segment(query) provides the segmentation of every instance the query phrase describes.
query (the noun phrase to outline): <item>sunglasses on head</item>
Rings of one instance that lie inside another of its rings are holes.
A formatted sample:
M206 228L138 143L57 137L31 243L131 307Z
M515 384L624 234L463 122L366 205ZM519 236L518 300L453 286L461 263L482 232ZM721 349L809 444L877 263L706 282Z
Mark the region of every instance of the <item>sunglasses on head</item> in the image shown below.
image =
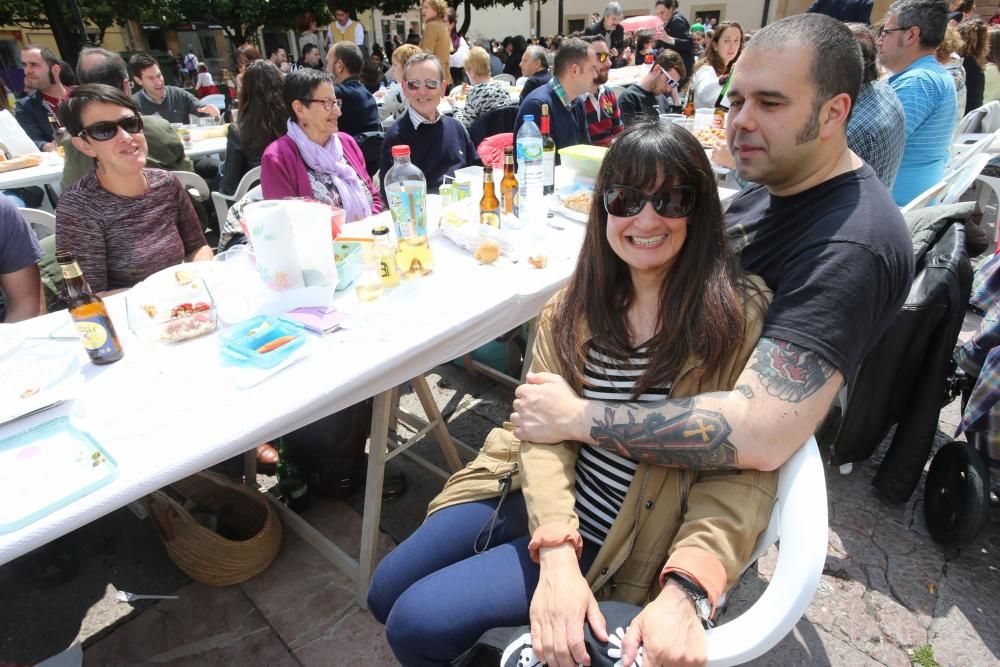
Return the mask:
M693 210L695 203L695 191L692 186L682 185L669 187L648 195L639 190L624 185L611 185L604 190L604 205L608 214L618 217L632 217L639 214L647 202L651 203L657 215L669 218L680 218L688 216Z
M117 136L119 127L127 133L131 135L141 133L143 129L143 123L141 118L136 115L122 117L116 121L99 121L84 128L77 134L78 138L87 136L97 141L107 141L112 139Z
M406 81L407 88L412 91L418 90L425 86L427 89L432 90L439 88L441 81L431 79L425 80L411 79Z

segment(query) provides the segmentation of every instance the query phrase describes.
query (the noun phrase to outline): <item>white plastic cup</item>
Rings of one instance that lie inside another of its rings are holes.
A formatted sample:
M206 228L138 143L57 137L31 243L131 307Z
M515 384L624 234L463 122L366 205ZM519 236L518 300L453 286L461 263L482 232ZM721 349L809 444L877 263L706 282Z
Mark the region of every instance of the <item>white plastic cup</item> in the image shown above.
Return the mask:
M694 120L694 130L710 129L715 126L715 113L714 109L696 109Z
M661 113L659 116L659 124L664 127L672 123L685 120L686 118L683 114L665 113Z

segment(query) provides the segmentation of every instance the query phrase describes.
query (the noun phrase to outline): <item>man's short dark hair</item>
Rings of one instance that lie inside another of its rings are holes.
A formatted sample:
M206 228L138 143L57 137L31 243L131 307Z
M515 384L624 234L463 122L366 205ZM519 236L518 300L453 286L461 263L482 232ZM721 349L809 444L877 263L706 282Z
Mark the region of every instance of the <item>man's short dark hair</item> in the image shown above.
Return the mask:
M562 77L569 69L574 64L579 64L587 61L590 57L589 51L590 47L588 43L579 38L568 38L562 42L554 58L553 72L556 77Z
M596 35L583 35L579 38L589 45L599 42L603 43L608 46L608 41L604 34L598 34Z
M141 115L139 109L130 96L126 95L121 88L102 84L83 84L73 89L68 98L59 108L57 113L70 136L78 136L83 128L82 121L82 113L86 106L92 103L105 103L130 109L137 116Z
M665 72L670 69L675 69L680 76L681 81L679 83L683 84L687 77L687 71L682 58L678 53L670 49L663 49L657 56L653 63L658 66Z
M121 56L107 49L98 47L91 47L81 50L78 60L76 70L78 79L80 84L98 83L120 88L129 78L127 66ZM84 65L85 61L89 61L86 67Z
M142 72L152 66L158 66L158 62L148 54L144 53L136 53L129 59L129 70L133 77L137 78L141 78Z
M314 44L307 44L302 47L302 57L303 59L310 53L314 50L318 50L318 46Z
M656 0L655 5L653 6L661 5L665 7L675 9L675 10L679 8L679 4L678 0Z
M862 84L867 84L879 78L879 72L877 60L877 50L875 34L869 26L863 23L847 23L846 25L851 31L858 43L861 50L863 65L863 71Z
M837 95L845 93L849 95L853 109L862 79L862 59L861 50L851 31L842 22L825 15L816 13L805 13L791 16L767 25L755 34L744 51L761 52L781 51L789 45L802 44L812 51L812 60L809 72L811 81L816 88L814 103L815 113L827 101Z
M940 45L944 38L948 23L948 0L897 0L889 6L888 12L896 16L898 28L918 27L920 31L920 43L922 47L935 49Z
M60 58L51 49L42 45L30 44L23 47L20 51L38 51L45 62L50 69L55 65L60 64Z
M347 41L342 41L333 44L333 58L342 63L349 74L354 75L359 75L364 64L365 59L361 50L355 43Z

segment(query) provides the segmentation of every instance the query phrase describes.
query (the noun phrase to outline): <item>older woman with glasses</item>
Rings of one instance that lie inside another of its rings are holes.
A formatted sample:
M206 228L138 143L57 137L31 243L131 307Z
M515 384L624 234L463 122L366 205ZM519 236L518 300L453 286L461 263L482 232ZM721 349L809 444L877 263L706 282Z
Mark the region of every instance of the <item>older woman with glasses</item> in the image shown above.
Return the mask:
M119 89L103 84L84 84L75 88L58 112L75 148L95 160L95 166L61 195L56 211L56 243L58 249L73 252L94 292L105 293L130 288L159 270L188 261L210 260L212 255L190 200L179 181L166 171L146 168L147 148L140 111L134 101Z
M404 666L446 664L467 649L489 628L530 624L534 653L524 664L573 665L591 663L583 643L586 623L599 642L609 638L598 600L616 600L638 606L622 643L629 665L641 643L647 664L704 664L706 623L722 593L735 584L759 533L767 526L778 480L774 472L713 473L665 467L626 456L611 425L594 424L600 446L569 442L549 446L517 441L507 429L494 429L476 460L454 476L431 503L426 521L379 564L367 596L371 612L385 625L389 644ZM733 388L760 335L770 294L760 279L742 274L726 241L722 211L710 165L694 136L678 126L646 121L631 126L613 142L600 169L577 267L565 288L551 299L540 315L532 371L558 374L585 396L608 401L656 401ZM692 451L706 446L698 434L692 434ZM667 422L635 427L670 428Z
M345 209L347 222L363 219L382 210L382 202L368 175L364 158L358 145L350 135L338 131L338 120L342 112L334 91L334 79L330 73L301 68L284 78L283 95L288 114L287 134L271 143L264 152L261 162L261 186L264 199L279 199L289 197L306 197Z

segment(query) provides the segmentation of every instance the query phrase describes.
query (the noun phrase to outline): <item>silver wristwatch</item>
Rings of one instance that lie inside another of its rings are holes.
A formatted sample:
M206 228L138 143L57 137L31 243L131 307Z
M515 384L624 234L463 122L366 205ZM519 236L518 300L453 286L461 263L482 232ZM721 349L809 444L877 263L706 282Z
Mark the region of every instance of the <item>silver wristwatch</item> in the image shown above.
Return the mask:
M711 616L712 614L712 605L705 590L699 585L691 581L685 577L675 572L671 572L666 575L667 579L675 581L679 584L693 601L697 615L706 629L714 626Z

